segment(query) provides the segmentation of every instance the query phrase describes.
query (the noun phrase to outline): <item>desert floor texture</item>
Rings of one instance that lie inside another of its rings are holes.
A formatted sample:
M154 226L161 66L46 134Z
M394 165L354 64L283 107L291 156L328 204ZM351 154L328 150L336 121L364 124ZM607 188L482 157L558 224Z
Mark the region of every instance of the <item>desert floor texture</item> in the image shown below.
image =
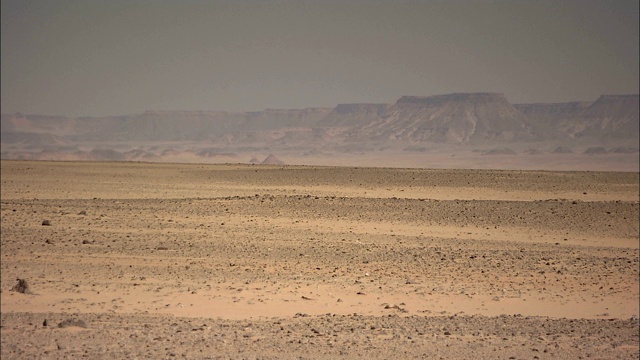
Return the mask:
M3 161L1 167L1 359L111 358L188 359L231 358L465 358L518 359L639 358L639 173L629 172L575 172L394 169L331 167ZM15 288L19 278L27 281L28 290Z

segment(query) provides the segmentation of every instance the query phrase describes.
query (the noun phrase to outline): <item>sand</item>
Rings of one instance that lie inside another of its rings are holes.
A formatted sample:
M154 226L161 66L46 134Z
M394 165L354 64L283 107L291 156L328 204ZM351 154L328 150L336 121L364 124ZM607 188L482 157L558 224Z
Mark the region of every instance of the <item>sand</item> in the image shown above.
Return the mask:
M638 358L639 272L639 173L389 169L333 167L1 161L1 354L3 358L403 358ZM27 280L30 294L12 290L19 279Z

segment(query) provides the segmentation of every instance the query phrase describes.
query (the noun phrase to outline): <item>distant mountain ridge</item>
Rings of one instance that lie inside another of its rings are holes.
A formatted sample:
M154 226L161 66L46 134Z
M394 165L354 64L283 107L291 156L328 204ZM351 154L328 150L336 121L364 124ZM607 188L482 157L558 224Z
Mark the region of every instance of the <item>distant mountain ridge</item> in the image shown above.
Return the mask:
M607 146L632 150L640 139L639 95L603 95L594 101L558 103L511 104L502 93L477 93L458 93L428 96L402 96L393 104L363 103L339 104L332 108L277 109L249 112L197 111L147 111L141 114L103 117L69 117L38 115L2 114L0 118L2 154L3 158L33 154L42 151L50 158L73 158L72 154L81 159L99 159L105 155L120 161L120 155L106 152L104 148L95 149L98 144L115 150L117 144L129 144L124 156L128 159L154 159L170 157L179 161L184 154L206 158L235 158L235 152L270 152L274 148L297 153L320 155L328 151L362 153L374 148L395 147L424 152L428 147L445 145L462 146L494 146L501 148L514 144L554 142L554 147L566 147L579 142L583 148ZM136 143L152 144L163 142L195 142L201 145L186 152L173 148L161 150L133 148Z

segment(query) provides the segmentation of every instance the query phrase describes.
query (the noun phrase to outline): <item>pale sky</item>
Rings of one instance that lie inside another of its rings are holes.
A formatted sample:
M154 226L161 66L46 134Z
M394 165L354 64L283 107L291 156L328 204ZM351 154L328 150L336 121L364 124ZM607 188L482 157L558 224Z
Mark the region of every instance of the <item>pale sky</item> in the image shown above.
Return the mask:
M1 113L92 116L135 114L150 110L198 110L251 111L275 108L333 107L339 103L393 103L402 95L426 96L457 92L501 92L513 103L595 100L600 94L637 94L639 90L639 4L638 0L506 1L299 1L81 0L1 0Z

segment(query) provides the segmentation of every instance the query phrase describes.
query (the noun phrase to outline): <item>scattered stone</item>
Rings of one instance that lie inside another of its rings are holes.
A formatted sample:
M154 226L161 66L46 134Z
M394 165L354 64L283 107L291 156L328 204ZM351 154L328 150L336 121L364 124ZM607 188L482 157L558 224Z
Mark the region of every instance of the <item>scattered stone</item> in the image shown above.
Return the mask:
M163 251L168 250L168 247L163 246L159 246L155 249L157 250L161 250Z
M79 212L78 215L87 215L87 212L84 210L83 210Z
M93 244L93 241L88 240L84 240L83 239L82 244Z
M50 220L45 220L42 222L42 226L51 226L51 224Z

